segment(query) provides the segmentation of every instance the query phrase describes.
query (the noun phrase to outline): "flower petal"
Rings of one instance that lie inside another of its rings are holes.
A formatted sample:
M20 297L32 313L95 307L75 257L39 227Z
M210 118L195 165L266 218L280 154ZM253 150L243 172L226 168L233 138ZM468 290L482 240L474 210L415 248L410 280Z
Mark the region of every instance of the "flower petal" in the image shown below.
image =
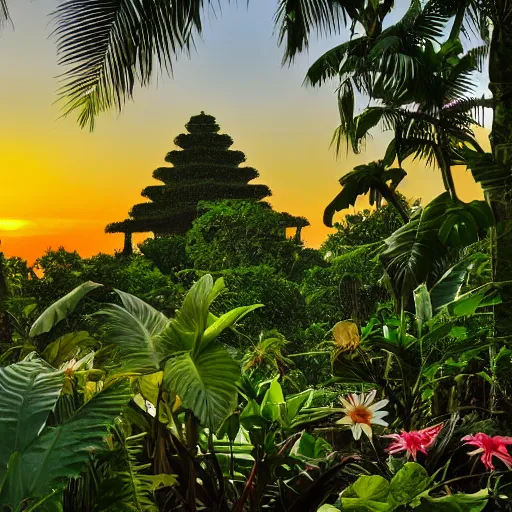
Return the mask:
M371 423L374 424L381 425L387 427L389 424L385 421L379 418L374 418L376 419L372 419Z
M356 393L353 393L348 396L350 402L355 406L357 406L361 404L361 397L360 395Z
M377 411L373 413L372 417L375 418L382 418L388 415L390 413L387 411Z
M340 419L341 420L336 421L336 424L346 425L350 425L354 424L354 422L350 416L346 416Z
M355 440L359 440L361 436L362 431L361 426L361 424L354 424L351 428L353 435L353 436Z
M388 399L385 399L381 400L369 407L369 409L373 412L377 411L377 410L381 409L386 406L389 402L389 400Z
M366 394L362 403L364 404L362 405L368 406L374 401L377 393L377 390L373 390Z
M352 410L355 407L350 402L346 400L342 397L340 397L340 400L345 409L348 411Z
M364 424L360 424L362 430L366 435L367 437L371 439L372 437L372 430L370 425Z

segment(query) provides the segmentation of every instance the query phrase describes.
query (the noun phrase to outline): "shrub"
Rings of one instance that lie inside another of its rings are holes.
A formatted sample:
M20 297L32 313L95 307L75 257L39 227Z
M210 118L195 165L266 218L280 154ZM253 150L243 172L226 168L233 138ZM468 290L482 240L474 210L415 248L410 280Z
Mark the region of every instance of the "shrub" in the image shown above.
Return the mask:
M301 291L305 299L309 322L327 322L331 327L338 321L350 318L360 321L368 317L375 308L377 303L387 299L389 295L382 285L378 282L382 274L382 269L376 255L377 244L372 244L365 246L361 246L333 259L330 266L324 268L316 267L308 271L301 285Z
M139 247L143 255L154 263L159 270L165 274L172 274L180 270L188 268L191 264L186 252L186 240L184 235L175 235L174 236L150 238L143 242Z

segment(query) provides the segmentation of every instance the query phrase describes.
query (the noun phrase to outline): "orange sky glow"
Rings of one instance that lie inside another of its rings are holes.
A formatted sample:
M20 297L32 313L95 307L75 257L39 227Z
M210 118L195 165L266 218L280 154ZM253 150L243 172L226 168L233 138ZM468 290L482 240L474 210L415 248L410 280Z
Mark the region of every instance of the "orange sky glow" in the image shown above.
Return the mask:
M267 184L273 192L270 202L278 210L307 217L312 225L303 231L307 246L318 247L331 230L322 225L323 208L339 191L338 178L355 166L382 157L389 137L377 130L361 155L348 154L337 159L328 145L338 120L333 85L318 90L301 86L307 67L320 55L338 41L322 41L312 46L309 55L301 55L291 67L281 67L281 52L273 35L272 21L276 0L251 1L250 7L227 8L220 18L211 20L191 59L180 58L174 68L174 78L160 76L150 88L136 92L134 103L128 103L122 115L106 114L99 119L94 133L80 130L72 118L60 119L59 104L54 104L57 68L54 41L47 39L50 30L46 16L57 1L37 2L20 0L13 4L12 14L15 30L5 29L0 38L0 138L2 145L0 152L0 249L8 256L20 256L32 262L48 248L77 250L83 257L122 248L122 235L106 235L104 230L106 223L124 219L132 205L143 200L139 194L145 186L157 183L150 177L154 169L165 164L164 157L189 118L202 110L216 117L222 132L230 134L234 140L233 149L239 149L247 155L247 164L260 170L259 182ZM443 191L440 173L416 161L404 164L408 174L401 187L403 195L428 201ZM455 177L459 195L464 201L482 197L480 189L465 169L455 169ZM484 142L487 133L479 128L479 138Z

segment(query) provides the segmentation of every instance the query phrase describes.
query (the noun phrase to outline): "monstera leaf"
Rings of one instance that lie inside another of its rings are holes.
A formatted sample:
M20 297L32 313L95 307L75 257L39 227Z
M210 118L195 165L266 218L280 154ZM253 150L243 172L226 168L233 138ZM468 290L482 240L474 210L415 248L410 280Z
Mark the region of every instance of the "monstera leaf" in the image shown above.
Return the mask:
M46 424L49 412L53 410L58 399L64 382L64 372L56 371L41 360L31 356L25 360L0 370L0 408L2 412L0 419L0 434L2 441L0 451L0 504L18 510L22 503L27 504L53 495L65 486L69 478L77 477L89 460L91 453L103 447L108 427L131 397L128 385L121 382L110 386L92 398L64 423L51 427Z
M424 208L416 211L411 218L410 222L397 230L385 241L385 248L380 257L390 281L396 297L408 299L415 288L428 280L437 262L444 258L451 248L461 248L480 239L485 233L486 228L493 224L492 214L486 204L482 201L474 201L468 204L462 203L454 204L446 192L436 198Z

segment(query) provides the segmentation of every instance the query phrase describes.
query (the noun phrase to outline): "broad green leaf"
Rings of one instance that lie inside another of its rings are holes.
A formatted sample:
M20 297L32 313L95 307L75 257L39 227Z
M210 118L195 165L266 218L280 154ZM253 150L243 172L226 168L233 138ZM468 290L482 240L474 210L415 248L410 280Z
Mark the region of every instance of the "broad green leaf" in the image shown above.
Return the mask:
M201 339L199 351L203 350L226 329L231 327L244 316L258 308L263 307L263 304L256 304L251 306L245 306L236 308L220 316L214 323L207 327Z
M270 421L281 421L282 416L285 414L285 408L286 406L283 392L281 386L278 381L278 377L272 380L269 388L266 393L261 404L261 413L263 417Z
M138 381L140 393L141 393L145 400L147 400L152 403L156 407L158 400L159 390L162 383L163 376L163 372L161 371L139 377Z
M96 314L107 317L108 340L118 346L122 357L123 370L144 373L153 373L161 369L161 362L165 355L162 347L158 340L159 336L168 323L168 319L161 313L145 302L130 294L116 290L123 303L123 307L112 304Z
M315 437L304 431L299 439L294 444L290 452L293 456L309 460L315 460L324 459L332 450L332 446L324 439L320 437Z
M405 464L394 476L391 481L389 490L394 502L400 505L408 505L417 496L426 490L430 484L430 478L424 467L416 463L411 462Z
M88 344L95 343L87 331L79 331L65 334L47 346L42 353L42 357L50 364L55 367L59 367L66 362L77 357L80 350L86 347Z
M46 423L48 415L54 408L63 386L65 373L56 371L41 360L26 360L0 369L0 472L7 467L8 461L13 453L24 451L35 438Z
M262 427L268 424L267 420L261 415L261 408L256 400L250 399L240 415L240 422L244 427L245 429L250 430L254 427Z
M420 325L424 324L432 319L432 309L431 298L426 285L422 284L414 290L413 294L415 306L415 310L416 318Z
M227 436L230 443L233 443L237 437L240 429L240 416L237 412L236 414L232 414L226 418L219 429L217 433L217 437L220 438Z
M48 332L58 323L64 319L74 311L81 300L88 293L103 285L89 281L79 286L57 301L45 310L34 323L31 328L29 334L32 337Z
M386 249L381 253L380 258L385 268L396 296L408 299L416 287L427 280L437 261L446 254L447 248L439 241L438 230L443 220L443 216L450 203L448 194L443 194L429 203L426 207L415 212L408 223L401 227L385 240Z
M385 512L392 511L394 507L390 500L389 492L390 484L386 479L378 475L367 476L365 475L359 477L357 481L346 489L346 490L341 496L342 511L361 512Z
M181 307L177 313L174 322L178 324L183 331L194 333L195 337L202 335L207 326L208 314L208 310L213 300L220 292L222 288L223 280L215 288L212 276L210 274L206 274L199 279L190 289L186 295Z
M417 508L413 509L418 512L479 512L483 511L487 504L489 497L489 493L487 489L483 489L473 494L453 494L437 498L427 497L422 499L420 504Z
M232 358L224 347L218 344L211 344L205 352L195 355L189 352L170 358L166 364L164 374L164 384L170 392L177 394L182 401L182 406L192 411L202 424L216 431L223 421L235 409L238 395L236 384L240 377L240 366Z
M488 256L481 253L477 253L467 258L465 258L447 270L439 280L434 285L430 290L431 299L434 312L438 312L442 307L455 300L459 294L468 272L475 264L483 260L487 260Z
M314 390L308 389L297 394L289 397L286 400L286 413L285 422L287 426L290 426L293 420L294 420L301 409L310 399L314 394Z
M341 512L339 509L331 505L325 504L319 508L318 507L317 512Z
M20 452L16 463L9 468L8 474L0 496L0 502L15 507L25 499L43 497L53 490L64 487L69 478L77 477L89 459L91 452L104 448L104 439L108 432L108 426L127 403L131 396L129 385L122 382L110 386L96 395L83 406L67 421L55 427L46 427L24 451Z

